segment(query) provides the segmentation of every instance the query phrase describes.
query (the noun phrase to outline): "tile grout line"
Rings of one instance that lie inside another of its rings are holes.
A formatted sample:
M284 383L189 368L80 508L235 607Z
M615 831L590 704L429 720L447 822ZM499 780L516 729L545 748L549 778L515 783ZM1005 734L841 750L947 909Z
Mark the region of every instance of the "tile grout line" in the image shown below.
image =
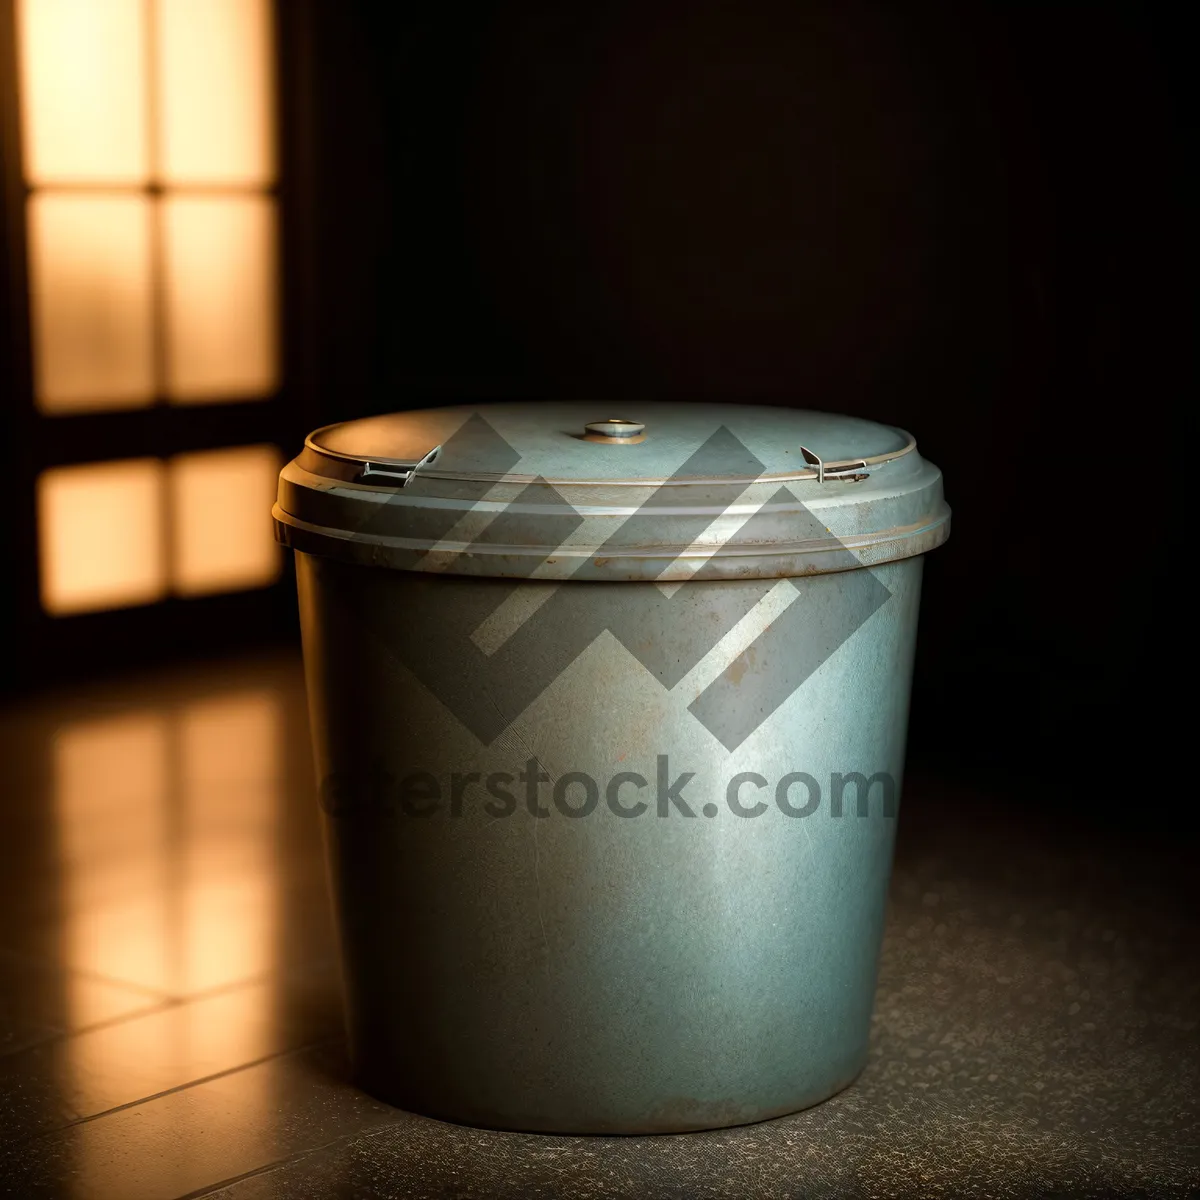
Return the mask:
M139 990L133 994L144 995L147 1002L146 1006L78 1027L65 1027L47 1024L48 1035L29 1045L44 1045L49 1042L60 1042L172 1010L234 993L242 989L266 985L276 980L287 984L286 974L268 973L225 984L220 984L188 995L176 995ZM0 1051L0 1057L22 1052L27 1046L11 1052ZM73 973L68 969L64 969L67 974Z
M36 952L19 951L7 945L0 948L0 952L11 959L19 967L34 967L49 971L54 971L66 976L75 976L93 983L101 984L162 1001L172 999L171 994L131 981L123 980L98 972L71 966L56 957Z
M214 1195L226 1188L234 1187L244 1181L268 1174L308 1158L332 1147L362 1139L372 1138L394 1126L396 1120L381 1112L379 1125L375 1127L366 1127L283 1157L272 1162L214 1184L206 1185L197 1190L178 1196L173 1200L200 1200L204 1197ZM408 1115L403 1109L396 1112Z
M66 1131L174 1094L218 1080L264 1064L341 1043L344 1039L340 1036L322 1039L248 1061L237 1066L213 1073L110 1108L94 1114L76 1118L26 1137L8 1143L3 1146L5 1152L56 1136Z

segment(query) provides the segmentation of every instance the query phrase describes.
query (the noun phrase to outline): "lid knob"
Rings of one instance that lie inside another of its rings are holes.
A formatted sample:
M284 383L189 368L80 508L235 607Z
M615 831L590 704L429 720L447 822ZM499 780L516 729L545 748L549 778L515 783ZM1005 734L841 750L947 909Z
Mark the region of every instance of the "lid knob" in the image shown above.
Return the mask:
M584 439L589 441L613 444L631 444L641 442L645 436L645 424L622 418L609 418L604 420L590 422L585 425Z

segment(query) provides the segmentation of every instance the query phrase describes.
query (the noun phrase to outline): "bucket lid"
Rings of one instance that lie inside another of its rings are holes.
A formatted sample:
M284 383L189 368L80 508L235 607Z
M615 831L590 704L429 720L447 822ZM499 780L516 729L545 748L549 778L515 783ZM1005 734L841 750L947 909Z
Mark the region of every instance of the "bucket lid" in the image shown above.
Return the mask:
M278 540L299 550L382 567L456 574L586 580L660 580L777 577L853 569L924 553L946 539L950 522L939 470L919 455L912 435L896 428L835 414L768 406L650 402L622 403L605 410L586 402L477 404L397 413L324 427L309 436L300 455L283 469L274 513Z

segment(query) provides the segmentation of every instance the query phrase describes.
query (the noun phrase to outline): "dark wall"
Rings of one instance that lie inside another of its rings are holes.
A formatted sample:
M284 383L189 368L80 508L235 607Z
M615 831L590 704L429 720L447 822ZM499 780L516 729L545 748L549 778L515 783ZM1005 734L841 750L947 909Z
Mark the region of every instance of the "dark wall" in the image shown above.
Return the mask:
M1183 120L1184 24L1166 5L765 3L587 4L518 0L465 7L290 0L281 10L288 223L289 389L311 425L390 409L474 399L578 396L635 405L638 397L776 402L854 413L907 427L944 472L956 522L951 542L929 558L913 716L913 755L982 772L1033 772L1029 756L1043 743L1055 782L1102 794L1119 753L1161 764L1163 692L1150 630L1175 632L1185 605L1180 403L1190 396L1191 296ZM10 512L22 445L0 415L0 498ZM18 633L0 676L26 653ZM7 318L4 384L13 383Z
M762 400L849 412L906 426L945 472L956 524L951 543L929 559L913 726L913 752L982 771L1007 772L1045 739L1058 782L1087 786L1079 760L1154 738L1156 725L1144 630L1159 624L1173 507L1143 497L1173 489L1174 404L1184 391L1189 310L1183 250L1182 32L1153 7L1100 5L633 4L569 5L522 0L459 13L440 6L318 6L312 84L316 310L321 327L315 389L326 419L465 398L560 397Z

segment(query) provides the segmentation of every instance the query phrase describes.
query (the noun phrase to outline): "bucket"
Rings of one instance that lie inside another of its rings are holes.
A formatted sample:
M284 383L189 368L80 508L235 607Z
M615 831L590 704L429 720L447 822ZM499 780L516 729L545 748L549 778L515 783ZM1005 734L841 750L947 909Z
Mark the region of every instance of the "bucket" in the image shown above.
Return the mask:
M295 550L306 674L354 1071L364 1089L402 1108L461 1123L512 1130L596 1134L676 1132L750 1123L807 1107L845 1088L864 1067L900 795L923 556L949 535L940 474L903 430L843 416L763 406L637 403L606 417L588 403L542 403L443 408L369 418L317 430L282 474L274 513L278 539Z

